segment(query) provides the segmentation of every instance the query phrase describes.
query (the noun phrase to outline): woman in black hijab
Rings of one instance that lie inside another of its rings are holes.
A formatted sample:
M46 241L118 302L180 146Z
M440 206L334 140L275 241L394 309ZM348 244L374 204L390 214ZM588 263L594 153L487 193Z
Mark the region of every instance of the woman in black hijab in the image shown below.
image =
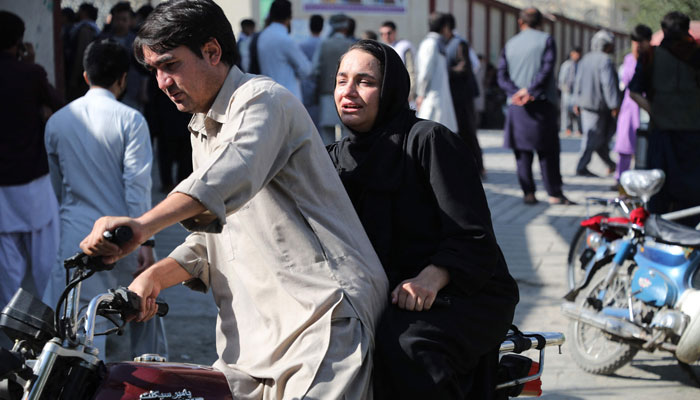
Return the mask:
M455 398L492 398L495 385L495 371L498 361L498 349L510 326L518 296L517 286L510 274L494 235L488 207L472 152L459 137L440 124L416 118L407 101L410 87L409 76L400 58L391 47L369 40L362 40L351 47L341 59L336 78L335 101L341 120L352 131L348 137L328 147L331 158L389 278L391 291L389 305L376 332L375 373L375 395L379 398Z

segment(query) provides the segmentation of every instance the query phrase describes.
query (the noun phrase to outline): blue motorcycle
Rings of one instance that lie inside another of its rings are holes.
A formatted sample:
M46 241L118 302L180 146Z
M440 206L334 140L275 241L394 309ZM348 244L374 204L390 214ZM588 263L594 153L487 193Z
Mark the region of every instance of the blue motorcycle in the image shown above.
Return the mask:
M572 356L577 365L587 372L605 375L612 373L632 360L639 350L652 352L658 350L672 352L682 365L700 360L700 231L664 219L657 215L648 216L641 208L637 218L613 218L597 217L585 258L581 260L585 265L584 276L566 296L561 310L570 320L568 337L571 344ZM647 200L661 188L664 176L657 171L628 171L621 179L621 183L627 192Z

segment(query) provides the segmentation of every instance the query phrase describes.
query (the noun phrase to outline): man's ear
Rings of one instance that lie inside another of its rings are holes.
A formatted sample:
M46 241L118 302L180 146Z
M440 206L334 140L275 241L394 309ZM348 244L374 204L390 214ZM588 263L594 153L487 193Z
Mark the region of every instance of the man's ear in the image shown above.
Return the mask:
M126 86L126 82L128 74L128 72L124 72L120 79L120 85L122 85Z
M201 51L204 58L213 65L217 65L221 60L222 54L222 50L220 45L215 38L212 38L202 46Z
M87 85L89 86L91 85L86 71L84 71L83 74L84 79Z

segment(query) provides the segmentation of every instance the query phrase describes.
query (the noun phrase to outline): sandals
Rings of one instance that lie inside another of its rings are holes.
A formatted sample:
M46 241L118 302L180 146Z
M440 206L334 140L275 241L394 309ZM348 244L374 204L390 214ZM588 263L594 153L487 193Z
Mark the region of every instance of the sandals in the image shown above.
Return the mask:
M535 196L534 193L527 193L529 194L525 194L523 198L523 202L528 205L533 205L538 203L538 201Z
M556 197L549 197L548 201L550 205L576 205L576 203L570 200L563 195Z

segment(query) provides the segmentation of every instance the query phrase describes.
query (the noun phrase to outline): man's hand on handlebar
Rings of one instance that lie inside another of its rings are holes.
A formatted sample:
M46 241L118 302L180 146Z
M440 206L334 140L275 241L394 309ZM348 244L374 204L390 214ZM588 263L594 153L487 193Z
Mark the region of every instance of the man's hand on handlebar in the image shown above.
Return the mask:
M133 251L144 241L150 236L137 220L127 217L101 217L96 221L90 234L81 242L80 247L84 253L90 256L103 256L104 263L108 264L112 264ZM106 231L112 231L120 226L129 226L133 232L133 238L120 246L110 242L102 235Z
M154 317L158 308L156 303L156 299L161 290L160 284L157 279L151 277L148 270L141 274L129 285L128 289L137 294L141 299L141 310L134 320L138 322L146 321Z

